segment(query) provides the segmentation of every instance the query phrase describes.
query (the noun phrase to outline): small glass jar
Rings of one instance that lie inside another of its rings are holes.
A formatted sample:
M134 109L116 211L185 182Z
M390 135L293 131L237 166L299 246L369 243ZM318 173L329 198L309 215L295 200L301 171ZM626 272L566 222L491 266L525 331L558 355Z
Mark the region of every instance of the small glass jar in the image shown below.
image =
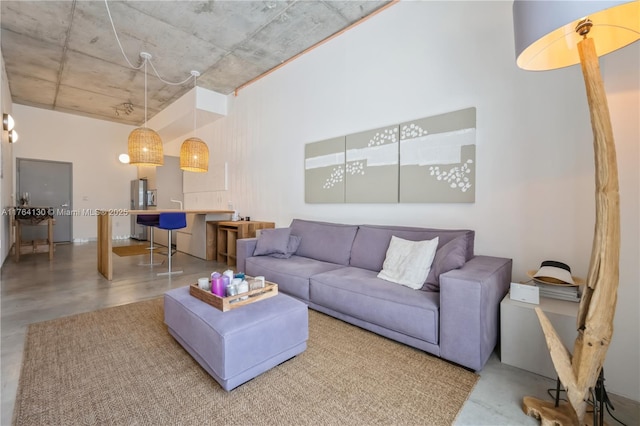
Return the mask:
M255 290L261 288L261 283L260 281L255 279L251 279L250 281L249 279L249 289L250 291Z
M249 285L247 281L246 280L242 280L240 284L238 286L238 294L240 294L247 293L249 290ZM241 300L245 300L248 299L248 295L240 298Z
M208 291L211 289L211 285L209 279L210 278L204 277L202 278L198 278L198 287L201 289Z
M232 282L226 288L226 295L227 297L232 296L236 296L238 293L238 289L237 285Z
M234 276L234 271L229 269L225 271L224 270L223 275L228 277L229 281L233 280Z

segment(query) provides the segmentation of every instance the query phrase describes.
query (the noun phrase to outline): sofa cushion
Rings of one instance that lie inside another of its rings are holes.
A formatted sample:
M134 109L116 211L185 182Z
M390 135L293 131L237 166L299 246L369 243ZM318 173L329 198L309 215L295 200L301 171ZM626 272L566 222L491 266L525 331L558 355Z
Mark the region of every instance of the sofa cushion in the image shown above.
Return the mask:
M381 270L386 256L386 251L389 245L392 235L408 240L416 241L429 240L439 236L439 248L457 237L461 236L465 236L465 257L467 261L473 257L474 247L474 231L468 230L448 230L424 228L418 228L395 226L385 226L363 225L359 227L352 246L351 253L350 266L358 267L377 272Z
M302 238L299 246L296 255L331 263L348 266L350 257L351 249L358 226L354 225L347 225L294 219L291 224L291 234Z
M282 254L278 253L273 253L268 256L279 258L282 259L286 259L290 257L295 254L298 248L301 241L301 237L293 235L289 235L289 240L287 246L286 253Z
M257 240L254 256L268 255L273 254L281 254L283 255L287 253L287 248L291 231L291 228L277 228L275 229L266 229L262 230Z
M418 291L383 280L376 277L376 272L359 268L348 267L313 275L310 279L310 300L314 303L376 325L434 344L438 344L439 317L439 293Z
M309 301L309 277L316 274L336 269L344 268L344 266L336 264L319 261L304 257L294 255L287 259L280 259L269 256L259 256L247 258L245 264L245 273L251 276L265 276L265 279L278 284L278 290L289 295L305 301Z
M392 282L406 286L413 289L421 289L425 282L429 273L436 251L438 244L438 237L431 240L419 241L411 241L392 236L391 240L382 269L376 277Z
M464 236L460 236L447 243L436 251L432 266L422 290L433 291L439 291L440 279L440 275L455 269L459 269L466 263L465 254L466 244Z

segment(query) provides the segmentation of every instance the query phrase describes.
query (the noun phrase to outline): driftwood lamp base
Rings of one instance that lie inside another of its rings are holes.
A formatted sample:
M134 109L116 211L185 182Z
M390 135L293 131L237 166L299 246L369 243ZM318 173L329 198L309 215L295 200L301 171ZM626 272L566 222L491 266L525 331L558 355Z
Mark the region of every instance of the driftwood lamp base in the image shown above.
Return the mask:
M578 419L571 405L567 403L561 403L557 408L553 402L547 401L531 397L523 397L523 410L527 415L535 418L541 421L541 426L571 426L578 425Z
M554 402L542 400L531 397L524 397L522 406L524 413L541 421L541 426L584 426L583 425L593 426L593 417L589 415L585 415L582 425L579 422L576 413L570 404L566 403L560 403L558 407L555 406ZM602 425L608 425L605 421Z

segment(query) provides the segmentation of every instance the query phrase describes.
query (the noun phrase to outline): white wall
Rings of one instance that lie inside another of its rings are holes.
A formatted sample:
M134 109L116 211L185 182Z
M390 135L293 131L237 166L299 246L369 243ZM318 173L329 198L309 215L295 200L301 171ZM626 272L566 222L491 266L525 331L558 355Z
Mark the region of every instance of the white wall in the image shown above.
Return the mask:
M156 187L151 189L157 189L157 204L158 208L169 209L178 209L180 205L170 200L176 200L183 201L183 172L180 168L179 157L169 156L164 156L164 166L156 168Z
M16 121L20 123L20 140L14 147L14 158L41 159L73 163L73 209L80 212L84 210L129 208L130 194L130 181L137 178L137 167L119 163L118 155L127 152L127 138L133 126L15 104L13 108ZM97 234L97 218L93 215L73 216L73 240L95 239ZM129 216L113 216L113 238L128 238L130 234L130 225Z
M179 161L179 157L169 156L165 155L164 160L164 166L156 168L157 209L177 209L181 206L179 204L171 201L172 199L183 201L183 172L180 168ZM157 228L155 231L155 241L159 244L168 245L168 232ZM172 231L172 244L176 244L177 240L177 231Z
M601 66L611 114L619 168L621 216L620 280L614 328L613 343L609 351L605 369L607 384L629 383L628 395L635 400L640 400L640 334L640 173L638 165L640 164L640 41L631 46L611 54L601 60Z
M566 261L577 276L586 277L592 243L594 216L594 174L592 138L583 80L579 66L537 74L520 70L515 65L511 2L402 2L249 86L230 102L229 116L199 130L199 136L210 144L211 161L229 161L229 192L202 192L185 195L188 208L226 208L230 199L241 214L287 226L294 217L350 223L389 224L476 229L476 253L514 258L513 280L526 280L526 270L537 268L544 259ZM304 203L304 144L421 117L472 107L477 107L477 141L476 202L472 204L343 204L320 205ZM622 210L621 276L616 331L605 365L608 390L640 401L638 294L638 139L638 87L621 86L611 97L613 118L619 150ZM607 83L617 79L620 72L638 76L638 43L617 53L615 60L603 59Z
M11 241L11 233L9 209L15 205L12 197L13 177L13 165L12 158L13 144L8 143L8 133L2 130L1 148L0 157L2 174L0 177L0 207L2 211L0 218L0 266L5 261L9 253ZM10 113L13 117L11 95L3 59L0 50L0 58L1 66L0 81L1 113ZM20 127L20 123L16 123L17 127L16 131L21 135L22 127Z

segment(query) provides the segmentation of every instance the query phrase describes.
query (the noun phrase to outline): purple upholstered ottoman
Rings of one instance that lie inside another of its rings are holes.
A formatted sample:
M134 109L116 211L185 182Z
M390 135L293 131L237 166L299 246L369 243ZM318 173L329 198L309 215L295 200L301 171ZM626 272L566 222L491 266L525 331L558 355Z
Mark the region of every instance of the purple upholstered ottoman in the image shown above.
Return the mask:
M308 337L308 318L307 305L283 294L259 301L225 312L220 311L190 295L188 286L168 291L164 296L164 320L168 327L168 331L187 351L225 390L229 391L277 365L305 351Z

